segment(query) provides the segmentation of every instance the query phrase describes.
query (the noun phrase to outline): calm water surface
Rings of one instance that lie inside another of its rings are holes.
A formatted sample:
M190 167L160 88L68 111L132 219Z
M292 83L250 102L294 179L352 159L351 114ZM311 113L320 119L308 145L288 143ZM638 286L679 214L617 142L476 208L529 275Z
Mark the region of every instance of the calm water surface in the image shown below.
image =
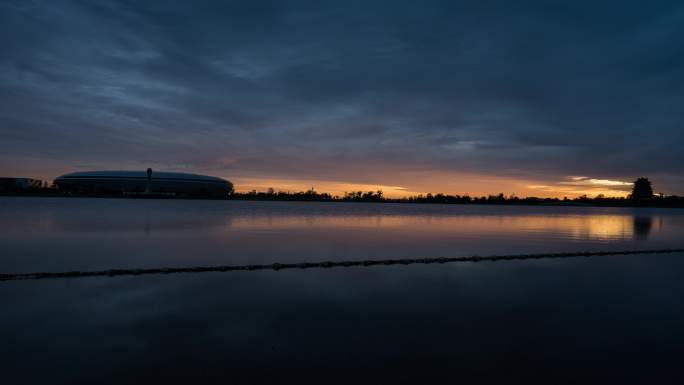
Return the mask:
M1 259L4 272L53 271L88 269L286 262L332 260L451 256L591 250L654 248L681 245L680 237L684 232L684 212L676 210L615 208L525 207L338 203L87 199L5 198L0 200L2 234L0 238L6 251Z
M161 377L173 383L198 374L249 383L265 375L263 371L235 372L233 368L399 368L421 374L421 379L445 375L470 382L515 382L532 380L562 382L683 383L680 360L684 347L684 278L684 254L521 261L198 274L8 282L0 283L0 300L4 308L0 323L0 370L9 383L135 383ZM524 207L150 200L15 198L0 198L0 269L1 273L360 259L481 255L594 250L621 250L684 247L684 210L611 208Z

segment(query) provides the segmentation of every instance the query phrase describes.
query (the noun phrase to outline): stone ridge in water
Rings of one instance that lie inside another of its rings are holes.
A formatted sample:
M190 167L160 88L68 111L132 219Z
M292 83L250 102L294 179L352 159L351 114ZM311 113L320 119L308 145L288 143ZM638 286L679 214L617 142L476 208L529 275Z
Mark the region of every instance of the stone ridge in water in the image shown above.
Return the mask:
M60 278L74 278L108 276L164 274L214 272L264 270L298 269L344 267L388 265L431 264L436 263L520 260L550 258L590 257L597 256L676 253L684 252L684 247L675 249L634 250L618 251L598 251L525 254L457 257L446 258L442 257L435 258L399 259L312 262L245 265L208 266L168 268L132 269L115 269L95 271L44 272L11 274L0 274L0 281Z

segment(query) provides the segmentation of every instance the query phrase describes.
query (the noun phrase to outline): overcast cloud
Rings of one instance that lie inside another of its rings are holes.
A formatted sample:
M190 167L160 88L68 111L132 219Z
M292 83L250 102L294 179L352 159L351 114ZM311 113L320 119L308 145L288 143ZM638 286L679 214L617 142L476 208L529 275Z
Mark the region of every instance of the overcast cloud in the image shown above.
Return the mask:
M403 186L411 191L467 189L434 179L439 176L466 175L538 182L546 187L573 183L572 177L612 181L630 181L641 175L649 176L666 192L684 194L684 4L680 1L392 1L382 2L364 1L50 1L0 1L0 170L4 174L37 174L43 178L76 169L146 167L210 173L232 178L267 178Z

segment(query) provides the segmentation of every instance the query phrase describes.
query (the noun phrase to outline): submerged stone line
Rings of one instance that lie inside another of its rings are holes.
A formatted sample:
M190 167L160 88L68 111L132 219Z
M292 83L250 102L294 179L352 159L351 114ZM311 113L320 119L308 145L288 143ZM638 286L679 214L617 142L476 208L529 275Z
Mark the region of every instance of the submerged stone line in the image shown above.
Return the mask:
M217 272L266 270L299 269L344 267L364 267L382 265L401 265L461 262L472 262L489 261L487 262L518 260L564 258L625 255L683 253L684 248L676 248L674 249L628 250L618 251L596 251L524 254L452 257L401 259L331 261L314 262L282 263L243 265L235 265L155 268L113 269L94 271L39 272L30 273L0 274L0 281L32 280L37 279L98 277L103 276L110 277L130 275L136 276L141 275L164 274Z

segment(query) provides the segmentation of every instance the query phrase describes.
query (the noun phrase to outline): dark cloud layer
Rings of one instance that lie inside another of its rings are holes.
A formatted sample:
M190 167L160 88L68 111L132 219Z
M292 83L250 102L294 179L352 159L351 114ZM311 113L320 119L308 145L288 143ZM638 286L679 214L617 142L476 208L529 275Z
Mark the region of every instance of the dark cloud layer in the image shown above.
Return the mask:
M0 160L4 172L22 172L20 159L35 159L62 167L144 165L256 177L305 178L364 183L390 183L375 176L386 170L462 172L532 180L554 180L573 175L607 179L629 179L643 174L659 178L672 193L684 191L684 107L684 6L678 1L578 1L474 1L470 2L274 1L63 1L35 2L20 0L0 2Z

